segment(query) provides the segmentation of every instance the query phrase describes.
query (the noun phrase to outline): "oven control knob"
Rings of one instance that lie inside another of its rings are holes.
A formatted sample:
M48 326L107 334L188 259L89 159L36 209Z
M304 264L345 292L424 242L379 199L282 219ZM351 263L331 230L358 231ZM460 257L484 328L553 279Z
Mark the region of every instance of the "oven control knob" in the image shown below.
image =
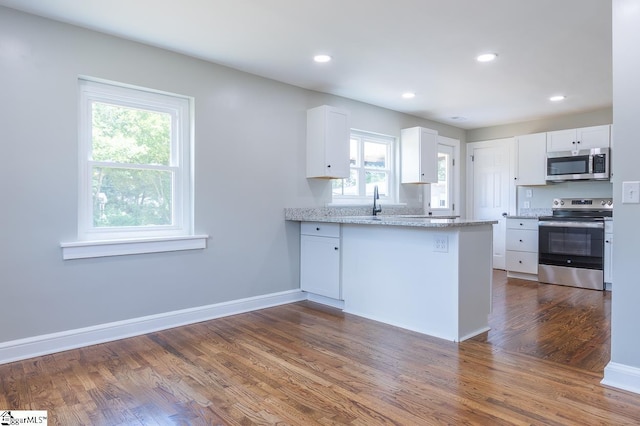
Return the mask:
M562 199L560 202L560 205L564 205L565 203Z
M558 200L554 200L553 203L554 205L558 205L559 201L558 203Z
M612 201L610 199L607 203L607 205L611 206L612 205Z

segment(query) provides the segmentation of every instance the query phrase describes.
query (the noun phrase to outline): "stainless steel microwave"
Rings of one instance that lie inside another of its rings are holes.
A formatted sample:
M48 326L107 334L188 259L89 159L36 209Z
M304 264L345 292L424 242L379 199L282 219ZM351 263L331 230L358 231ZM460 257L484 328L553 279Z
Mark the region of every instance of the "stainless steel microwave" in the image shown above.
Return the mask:
M610 152L609 148L596 148L577 151L548 152L546 162L546 180L559 182L563 181L578 180L610 180Z

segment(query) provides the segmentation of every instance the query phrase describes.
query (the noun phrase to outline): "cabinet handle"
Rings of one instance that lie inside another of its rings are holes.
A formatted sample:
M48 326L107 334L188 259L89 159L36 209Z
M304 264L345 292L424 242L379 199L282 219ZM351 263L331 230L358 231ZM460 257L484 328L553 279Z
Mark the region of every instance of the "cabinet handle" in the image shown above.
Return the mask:
M523 223L520 223L520 226L523 226Z
M576 143L576 141L574 141L571 143L575 145Z
M610 243L610 240L605 240L605 243Z
M334 250L337 251L340 249L338 247L334 247Z
M330 168L331 166L332 165L327 165L327 168Z
M320 231L320 227L318 227L317 226L316 231Z
M520 238L519 242L523 242L522 238L521 240Z
M519 263L522 264L522 261L520 259Z

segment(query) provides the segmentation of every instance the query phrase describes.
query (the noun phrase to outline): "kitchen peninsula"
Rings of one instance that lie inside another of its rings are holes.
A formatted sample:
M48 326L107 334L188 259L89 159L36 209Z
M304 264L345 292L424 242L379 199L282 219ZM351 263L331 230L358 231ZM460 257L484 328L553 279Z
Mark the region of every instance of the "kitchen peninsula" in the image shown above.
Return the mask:
M301 289L310 292L310 301L314 293L340 301L345 312L357 315L433 336L453 341L461 341L488 330L488 315L491 309L492 265L492 226L496 221L472 221L416 215L343 216L319 215L311 209L285 209L285 220L301 222Z

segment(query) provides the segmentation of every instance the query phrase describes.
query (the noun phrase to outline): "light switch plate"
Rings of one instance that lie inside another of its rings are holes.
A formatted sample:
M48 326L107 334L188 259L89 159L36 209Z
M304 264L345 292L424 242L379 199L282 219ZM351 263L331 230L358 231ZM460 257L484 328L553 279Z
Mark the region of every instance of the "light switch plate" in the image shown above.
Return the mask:
M622 182L622 204L628 204L633 203L635 204L640 203L640 182L636 181L629 182Z
M526 197L528 198L532 198L532 189L527 189L526 192Z

